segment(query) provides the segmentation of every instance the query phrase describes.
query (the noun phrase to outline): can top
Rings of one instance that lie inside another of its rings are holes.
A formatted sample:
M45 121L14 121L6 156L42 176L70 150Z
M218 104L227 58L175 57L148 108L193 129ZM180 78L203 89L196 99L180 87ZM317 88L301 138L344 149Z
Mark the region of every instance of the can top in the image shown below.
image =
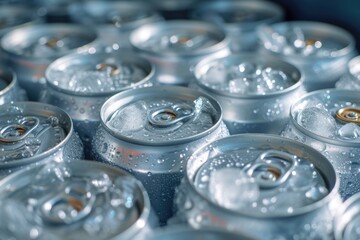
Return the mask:
M355 48L355 39L349 32L337 26L320 22L302 21L287 21L285 22L275 23L265 26L259 27L258 32L260 38L265 49L271 52L281 55L297 57L302 57L307 59L312 58L338 58L349 54L353 52Z
M125 1L116 2L104 1L94 1L79 3L74 3L69 6L69 12L72 19L76 22L81 23L87 25L102 24L111 25L122 30L126 29L131 30L144 24L157 21L162 20L161 16L145 2Z
M71 24L40 24L35 26L27 26L15 29L6 34L1 40L1 48L6 52L12 55L20 56L23 58L29 58L33 59L48 58L54 59L69 53L69 52L84 46L92 42L97 38L97 34L92 30L83 26Z
M228 45L228 39L222 29L214 25L205 22L186 20L173 20L171 21L159 22L145 25L133 31L130 36L130 41L134 48L138 51L153 55L171 57L179 57L184 56L192 57L200 55L206 55L218 51L227 47Z
M148 220L150 213L150 204L148 196L140 182L122 170L100 163L81 160L77 160L69 162L58 162L54 161L17 172L2 180L0 198L1 208L11 209L11 214L24 216L21 228L36 229L39 239L63 239L70 235L74 238L79 239L97 238L102 239L109 239L119 236L123 239L130 239L141 230ZM17 236L18 232L4 226L10 235L14 235L20 238L26 238L30 236ZM14 218L6 216L9 221ZM12 223L18 225L18 221Z
M0 106L0 167L7 167L31 163L43 159L59 150L68 140L73 130L72 122L69 116L63 111L57 107L41 103L29 102L16 102L11 104Z
M5 66L1 65L0 66L0 99L2 95L3 96L16 84L17 80L15 73L12 70Z
M220 124L222 117L221 107L217 101L208 95L195 90L182 87L168 86L143 88L125 91L115 95L106 101L101 110L101 117L103 126L114 136L125 141L142 145L172 145L191 142L207 135L214 131Z
M326 90L320 90L309 93L293 104L290 111L292 123L301 131L306 135L319 140L323 142L327 142L332 144L358 148L360 140L360 102L357 91L332 89L328 89Z
M233 55L221 58L209 58L202 61L195 66L194 72L196 84L210 92L227 96L238 98L263 97L276 95L291 91L298 88L302 84L300 71L293 65L279 59L269 58L256 54L233 54Z
M328 159L315 150L304 144L275 135L253 134L242 134L222 138L203 147L194 153L188 160L186 170L186 177L194 190L208 202L223 211L229 211L236 214L249 216L258 218L287 217L314 211L329 202L338 192L339 185L336 173Z
M120 91L141 86L150 86L154 71L153 67L149 61L138 56L132 52L125 52L125 49L120 51L114 51L109 53L103 52L97 52L93 54L76 53L68 55L58 59L49 65L45 74L49 86L65 93L74 95L87 96L111 95Z
M199 4L191 13L192 18L202 20L209 21L226 27L232 29L255 31L257 26L264 24L268 24L282 19L284 14L282 8L276 4L270 2L264 1L215 1Z
M3 5L0 9L0 33L5 30L13 27L32 22L37 18L36 14L34 14L34 10L33 9L29 9L29 7L24 5L13 5L15 6L7 5Z

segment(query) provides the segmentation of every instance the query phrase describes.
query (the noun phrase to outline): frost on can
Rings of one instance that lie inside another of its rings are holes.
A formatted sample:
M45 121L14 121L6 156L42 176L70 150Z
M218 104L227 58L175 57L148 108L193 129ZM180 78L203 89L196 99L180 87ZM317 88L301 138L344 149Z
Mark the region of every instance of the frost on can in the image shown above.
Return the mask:
M360 191L360 133L360 101L358 91L342 90L320 90L306 95L291 106L289 125L284 130L282 135L302 142L311 146L324 154L334 166L340 177L340 192L343 198L347 198L355 193Z
M223 118L231 134L250 132L269 133L279 134L286 124L289 118L290 104L307 92L304 89L300 72L296 67L279 59L272 59L253 53L255 54L235 54L222 58L209 58L202 61L194 67L195 82L189 86L200 89L211 95L218 100L223 109Z
M354 195L348 199L342 204L337 212L334 222L334 232L335 240L355 240L360 238L360 231L359 233L360 225L360 193Z
M207 239L216 240L249 240L254 239L243 234L233 233L225 230L209 228L193 229L189 227L181 226L168 226L170 227L160 228L157 229L146 239L151 240L171 240L169 239L178 240L198 240L202 239L207 240Z
M229 45L229 41L224 31L215 25L204 22L193 21L189 20L174 20L163 22L150 24L141 27L133 31L130 36L130 41L135 50L141 55L150 60L154 65L156 69L158 82L165 84L188 85L192 78L191 68L201 60L207 57L220 57L230 55Z
M241 1L226 1L217 0L209 2L204 2L194 7L194 9L191 13L191 18L211 22L225 29L230 39L230 47L232 52L243 52L256 51L258 47L258 39L256 29L262 25L267 25L282 20L284 15L281 7L273 3L265 1L255 1L251 0Z
M338 182L336 173L333 167L327 159L317 151L301 143L278 136L262 134L242 134L228 137L215 141L201 148L192 155L187 162L185 176L177 192L176 201L178 208L177 217L187 222L196 229L205 226L218 227L232 231L241 231L257 239L329 239L332 232L332 221L335 209L341 202L338 193Z
M149 194L152 206L159 217L161 224L165 224L167 219L172 215L174 188L178 185L183 174L186 159L198 148L211 141L228 135L228 131L222 120L222 114L220 106L214 99L206 94L187 88L171 86L162 86L130 90L117 94L106 101L101 110L101 122L93 141L94 160L107 162L127 170L142 181Z
M0 105L8 104L15 101L23 101L27 99L25 91L19 87L18 81L16 76L14 72L10 69L4 66L0 65Z
M347 71L341 76L340 80L336 82L335 87L338 89L346 89L351 90L360 89L360 56L356 56L349 61L347 65Z
M262 51L266 54L280 57L286 61L291 63L298 67L303 74L305 87L309 91L335 87L335 82L339 80L340 76L346 72L347 62L355 55L355 41L352 35L346 31L336 26L319 22L295 21L276 23L266 26L261 26L258 30L259 38L261 39Z
M148 61L138 56L133 53L122 50L108 53L104 52L98 52L91 54L74 53L63 57L50 64L46 71L47 87L41 101L57 106L65 110L70 116L74 123L74 129L79 135L84 144L85 149L85 153L90 153L91 141L100 122L100 110L103 103L111 96L119 92L131 89L151 86L153 82L153 67ZM88 160L90 156L86 156Z
M158 22L163 20L159 13L154 10L146 2L142 3L138 1L98 1L77 2L69 6L70 15L74 22L80 23L91 27L95 27L101 40L107 44L111 45L115 44L119 47L130 47L129 34L135 29L143 25L150 23Z
M30 102L17 102L10 104L0 106L0 178L31 164L37 164L41 162L51 161L51 159L60 159L69 160L83 157L83 151L81 141L74 131L71 119L64 111L57 107L45 104Z
M69 162L53 162L32 167L16 173L4 179L0 185L0 216L4 221L0 221L0 229L2 236L6 239L85 239L118 239L129 240L150 233L155 225L154 215L151 210L148 196L140 182L122 170L101 163L79 160Z
M17 75L20 85L26 90L30 100L38 100L41 91L45 89L46 83L44 74L47 67L54 60L71 52L82 51L89 47L91 42L94 46L94 42L97 37L96 33L91 29L79 25L63 24L43 24L41 25L27 26L16 29L6 34L1 40L1 49L4 55L3 58L5 63L13 69Z

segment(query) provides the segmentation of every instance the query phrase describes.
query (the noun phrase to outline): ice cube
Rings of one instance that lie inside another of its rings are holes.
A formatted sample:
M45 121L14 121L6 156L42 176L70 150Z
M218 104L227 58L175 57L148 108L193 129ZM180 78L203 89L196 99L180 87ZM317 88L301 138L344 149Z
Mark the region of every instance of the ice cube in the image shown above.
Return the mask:
M134 103L132 103L116 111L111 117L109 121L105 124L110 127L116 131L120 133L124 133L128 132L137 131L143 129L148 120L148 109L147 105L145 101L140 100Z
M44 191L57 187L62 183L68 178L71 176L71 172L67 165L61 162L50 162L52 163L45 164L37 173L34 177L33 181L32 182L32 188L37 190Z
M99 92L110 91L113 86L113 81L107 76L105 72L93 71L78 71L73 74L68 83L68 89L72 91L81 92Z
M247 77L241 77L239 78L233 79L230 81L229 82L229 92L232 93L236 93L244 95L248 93L249 93L248 88L249 90L250 82Z
M203 75L202 80L204 83L210 86L221 84L225 83L227 79L227 73L225 65L223 63L217 62L217 63L209 67L209 68L206 73L206 74Z
M95 173L97 174L93 174L89 180L94 189L95 193L99 193L106 192L112 184L112 182L109 176L106 173L100 172Z
M255 179L248 177L241 169L233 168L224 168L211 172L209 184L209 191L214 201L227 208L232 209L240 209L247 206L252 202L258 199L260 192L258 184L255 181Z
M341 138L351 140L356 139L360 137L360 128L357 124L353 123L348 123L344 125L339 129L338 130L338 134Z
M309 107L311 108L306 108L299 112L297 117L297 121L301 126L310 131L314 133L322 136L331 138L335 136L336 130L336 122L332 115L328 112L326 110L315 107Z
M263 92L269 92L280 91L285 89L289 87L291 84L290 80L284 72L280 70L273 69L270 67L266 67L262 72L262 76L263 80L259 86L263 87Z

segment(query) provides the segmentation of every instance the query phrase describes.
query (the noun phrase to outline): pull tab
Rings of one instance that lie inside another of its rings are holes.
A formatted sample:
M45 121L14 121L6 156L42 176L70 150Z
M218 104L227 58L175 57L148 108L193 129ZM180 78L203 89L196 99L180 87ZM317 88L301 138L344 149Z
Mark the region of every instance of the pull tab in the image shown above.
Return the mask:
M172 45L176 46L177 45L182 45L188 47L193 47L201 44L205 42L207 38L205 35L188 36L184 36L174 35L172 36L170 36L169 41Z
M7 143L17 142L26 138L32 131L38 127L40 121L39 118L35 117L24 117L17 123L19 124L12 124L2 128L0 131L0 142Z
M105 70L109 69L112 76L115 75L116 75L120 74L121 70L122 69L119 69L116 65L107 63L100 63L102 64L97 64L96 66L96 70L101 71L107 71Z
M346 107L347 108L342 108L337 111L336 114L337 119L341 121L341 122L350 123L360 124L360 108L356 108Z
M163 108L150 111L148 115L148 121L153 125L159 127L166 127L171 126L181 121L183 121L181 122L187 121L193 116L195 112L193 108L190 106L186 104L177 104L169 108Z
M62 46L60 45L62 44L59 44L61 40L62 39L54 38L48 38L44 40L45 41L41 43L44 45L45 45L50 48L54 49Z
M41 205L40 209L43 219L52 224L70 224L78 221L82 219L90 214L94 206L96 200L96 196L84 188L72 188L67 192L53 195L46 199L40 203Z
M273 188L278 186L286 182L292 171L297 164L296 160L294 156L284 152L275 150L270 150L261 154L254 162L247 165L243 169L248 176L254 178L261 188ZM277 164L272 164L274 163L268 162L273 158L279 159L285 161L291 165L287 169Z

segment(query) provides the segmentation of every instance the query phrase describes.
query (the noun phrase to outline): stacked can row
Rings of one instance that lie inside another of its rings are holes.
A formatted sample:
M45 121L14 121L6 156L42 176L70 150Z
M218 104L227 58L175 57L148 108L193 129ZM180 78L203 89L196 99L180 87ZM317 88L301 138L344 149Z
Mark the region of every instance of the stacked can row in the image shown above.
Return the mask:
M358 67L353 37L344 30L324 23L306 22L274 22L282 19L282 13L277 6L267 2L251 2L214 1L208 4L199 4L191 16L204 21L183 20L165 21L142 4L127 2L115 3L123 11L111 17L112 24L104 24L95 32L81 25L63 24L41 24L19 27L3 35L1 42L1 58L13 71L2 66L1 79L3 83L0 139L2 164L1 170L4 177L26 165L25 169L2 180L3 193L1 214L12 221L0 226L8 236L39 238L61 238L70 233L73 238L101 237L140 238L157 225L187 224L194 228L214 226L241 234L234 238L277 239L327 239L333 236L335 210L342 205L342 211L335 219L335 236L340 239L358 235L353 205L358 201L356 195L345 204L340 203L360 190L358 179L359 108L356 91L329 89L306 93L314 90L334 87L337 80L337 88L354 88L359 80ZM84 19L86 7L80 4L73 6L80 19ZM24 231L17 232L14 225L19 216L23 216ZM11 102L27 99L17 81L30 99L42 102ZM122 168L116 168L79 159L95 160ZM104 12L116 9L114 3L106 3ZM87 2L96 10L105 3ZM344 217L348 213L354 221ZM188 87L163 86L164 84ZM241 133L261 133L235 135ZM280 134L284 137L267 134ZM25 187L32 189L24 192Z

